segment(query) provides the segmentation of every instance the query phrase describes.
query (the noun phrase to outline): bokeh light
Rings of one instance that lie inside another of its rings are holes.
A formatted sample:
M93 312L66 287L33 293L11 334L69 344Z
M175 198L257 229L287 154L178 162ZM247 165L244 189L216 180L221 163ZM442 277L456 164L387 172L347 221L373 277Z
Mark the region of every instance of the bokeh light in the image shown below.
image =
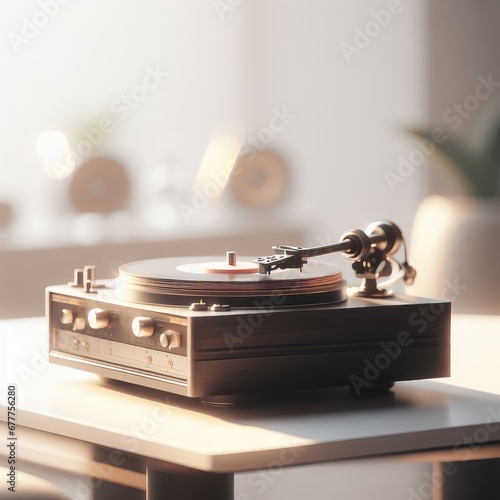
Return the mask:
M52 161L61 160L67 153L69 149L69 143L66 135L59 131L55 130L48 130L41 133L36 140L36 152L42 159Z

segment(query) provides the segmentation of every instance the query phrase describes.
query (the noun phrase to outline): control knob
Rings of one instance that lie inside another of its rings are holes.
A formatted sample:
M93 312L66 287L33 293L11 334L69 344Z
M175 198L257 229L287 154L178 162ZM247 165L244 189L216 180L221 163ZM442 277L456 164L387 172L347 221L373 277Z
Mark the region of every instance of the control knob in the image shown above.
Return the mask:
M94 308L89 311L88 316L88 323L92 329L101 329L105 328L109 325L110 321L109 311L99 308Z
M160 335L160 343L164 348L168 347L169 350L181 347L181 338L180 334L176 331L172 330L168 330Z
M153 335L154 331L154 327L155 325L153 319L146 317L140 316L135 318L132 322L132 330L133 334L137 337L149 337Z
M69 309L63 308L60 313L60 322L65 325L68 325L73 323L73 312Z

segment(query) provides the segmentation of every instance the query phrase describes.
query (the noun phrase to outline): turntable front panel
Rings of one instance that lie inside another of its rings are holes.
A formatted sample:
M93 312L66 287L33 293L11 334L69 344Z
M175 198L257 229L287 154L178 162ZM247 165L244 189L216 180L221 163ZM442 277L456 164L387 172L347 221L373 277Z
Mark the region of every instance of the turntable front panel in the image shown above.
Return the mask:
M105 292L89 298L69 295L73 292L70 287L51 287L54 292L48 292L50 308L48 314L50 325L50 357L54 362L93 371L103 376L128 381L135 381L147 378L164 389L168 387L172 392L187 395L189 368L187 352L188 344L188 318L172 313L160 312L142 307L133 307L113 302L109 293ZM154 327L149 331L150 335L138 336L133 332L133 323L136 318L144 318L149 320ZM101 324L92 326L91 321L95 321L96 311L101 311Z

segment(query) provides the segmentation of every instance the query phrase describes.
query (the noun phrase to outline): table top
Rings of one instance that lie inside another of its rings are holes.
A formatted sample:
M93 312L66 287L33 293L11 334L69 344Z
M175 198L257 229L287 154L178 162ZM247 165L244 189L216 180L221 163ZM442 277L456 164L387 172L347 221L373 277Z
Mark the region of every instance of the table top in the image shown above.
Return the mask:
M198 401L123 383L110 384L89 373L48 363L48 336L43 318L0 321L2 391L6 393L8 384L17 385L17 424L170 463L213 472L234 472L271 467L275 464L296 465L324 461L341 460L466 445L470 439L485 442L500 442L500 380L498 362L494 362L497 376L489 383L497 394L481 392L436 381L399 382L391 392L363 398L354 397L344 388L310 391L292 400L281 398L247 407L219 408L207 407ZM499 346L500 319L484 320L489 328L480 329L477 317L466 317L463 322L465 330L460 329L458 320L453 320L452 335L471 337L465 331L475 325L474 337L491 335ZM484 358L478 357L475 362L487 369ZM474 367L469 365L460 372L461 377ZM1 396L0 405L6 406L6 396ZM6 419L6 411L2 409L0 419ZM491 344L482 346L489 354Z

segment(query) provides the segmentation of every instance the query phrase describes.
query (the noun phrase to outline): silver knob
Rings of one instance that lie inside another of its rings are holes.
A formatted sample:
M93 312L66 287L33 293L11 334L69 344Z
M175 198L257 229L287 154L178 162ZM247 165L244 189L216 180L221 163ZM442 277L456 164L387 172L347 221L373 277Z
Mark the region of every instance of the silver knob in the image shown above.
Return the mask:
M61 310L60 315L60 322L65 325L68 325L73 323L73 314L71 310L65 308Z
M153 319L146 317L141 316L135 318L132 322L132 330L133 334L137 337L149 337L153 335L154 331L154 327L155 325Z
M95 308L90 310L88 314L88 323L92 329L100 329L105 328L109 325L110 321L109 311L99 308Z
M177 348L181 347L181 338L179 333L174 331L169 335L169 343L168 348L171 349Z
M160 343L164 348L168 347L169 350L181 347L181 336L177 331L173 330L167 330L160 335Z

